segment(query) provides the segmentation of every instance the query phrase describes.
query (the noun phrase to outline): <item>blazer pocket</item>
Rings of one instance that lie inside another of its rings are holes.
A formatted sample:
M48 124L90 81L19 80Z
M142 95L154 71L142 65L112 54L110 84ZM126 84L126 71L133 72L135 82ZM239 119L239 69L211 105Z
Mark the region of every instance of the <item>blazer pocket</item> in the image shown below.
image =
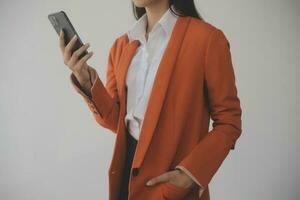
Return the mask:
M162 184L162 191L163 199L170 200L182 200L188 193L191 189L192 187L185 188L177 186L169 182L166 182Z

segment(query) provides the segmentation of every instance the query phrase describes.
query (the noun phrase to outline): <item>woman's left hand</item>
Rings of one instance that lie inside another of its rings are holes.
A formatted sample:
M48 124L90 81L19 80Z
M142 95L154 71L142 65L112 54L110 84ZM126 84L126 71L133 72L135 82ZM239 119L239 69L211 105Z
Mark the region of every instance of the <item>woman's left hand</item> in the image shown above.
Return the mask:
M179 169L175 169L175 170L170 171L153 178L148 181L146 185L151 186L152 186L160 182L169 182L179 187L187 188L191 187L195 184L196 184L186 173Z

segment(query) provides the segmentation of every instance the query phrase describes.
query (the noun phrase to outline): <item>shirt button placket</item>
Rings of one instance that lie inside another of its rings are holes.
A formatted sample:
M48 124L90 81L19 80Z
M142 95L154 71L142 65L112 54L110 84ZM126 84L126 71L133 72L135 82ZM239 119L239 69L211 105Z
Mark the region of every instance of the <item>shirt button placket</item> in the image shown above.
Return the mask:
M149 61L148 60L147 45L145 44L143 47L144 57L145 55L146 64L142 65L142 70L141 68L142 74L140 74L142 78L142 80L140 84L139 82L140 86L139 84L140 89L138 97L138 103L143 96L144 90L146 79L148 65Z

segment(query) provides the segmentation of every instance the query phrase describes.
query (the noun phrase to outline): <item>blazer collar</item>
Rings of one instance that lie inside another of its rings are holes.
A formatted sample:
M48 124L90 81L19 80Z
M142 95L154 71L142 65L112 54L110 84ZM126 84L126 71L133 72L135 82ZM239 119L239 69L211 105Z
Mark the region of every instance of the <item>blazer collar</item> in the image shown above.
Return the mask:
M176 60L180 51L184 37L190 21L192 17L187 17L179 16L174 27L158 68L150 95L148 105L145 112L144 119L141 129L140 135L136 149L136 154L133 161L132 166L135 167L139 167L142 163L145 155L150 143L156 126L159 119L160 113L166 94L171 76L175 66L176 66ZM120 101L125 103L122 107L126 107L126 97L127 93L125 80L130 63L137 49L141 44L138 40L134 40L130 42L128 36L126 36L126 43L117 66L117 84L120 100ZM123 121L123 127L125 124L123 119Z

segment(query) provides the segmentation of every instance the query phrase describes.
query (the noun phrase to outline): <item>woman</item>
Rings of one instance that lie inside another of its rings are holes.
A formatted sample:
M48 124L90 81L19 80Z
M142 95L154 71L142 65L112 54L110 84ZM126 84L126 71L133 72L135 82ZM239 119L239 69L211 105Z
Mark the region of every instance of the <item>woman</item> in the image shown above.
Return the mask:
M71 55L71 50L76 40L74 37L65 47L62 31L60 37L60 44L65 64L72 70L71 81L76 90L83 96L98 123L116 134L116 140L113 157L109 170L109 200L129 199L134 200L184 199L189 200L196 199L209 200L209 183L230 150L234 149L236 141L241 133L241 113L240 102L238 97L228 41L221 30L206 22L198 15L193 0L133 0L133 8L137 21L129 30L114 41L109 54L105 87L95 69L86 63L92 55L92 51L79 60L80 54L89 47L88 43L77 50ZM213 120L213 129L208 132L210 116Z

